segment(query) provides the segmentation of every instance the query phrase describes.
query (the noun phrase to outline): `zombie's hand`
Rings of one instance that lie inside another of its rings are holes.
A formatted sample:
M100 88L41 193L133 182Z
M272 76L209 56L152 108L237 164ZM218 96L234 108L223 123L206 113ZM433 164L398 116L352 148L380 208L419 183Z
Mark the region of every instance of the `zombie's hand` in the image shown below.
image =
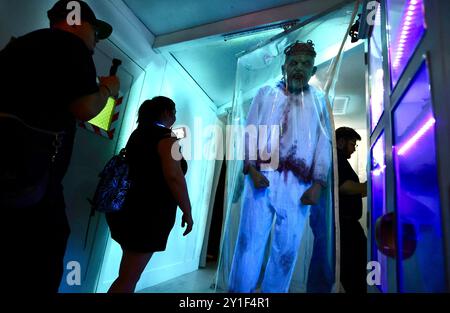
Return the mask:
M310 188L305 191L300 200L303 205L314 205L318 204L321 194L322 187L319 183L314 183Z
M254 168L255 167L250 166L249 173L255 187L255 188L260 189L269 187L270 183L268 179L260 172Z

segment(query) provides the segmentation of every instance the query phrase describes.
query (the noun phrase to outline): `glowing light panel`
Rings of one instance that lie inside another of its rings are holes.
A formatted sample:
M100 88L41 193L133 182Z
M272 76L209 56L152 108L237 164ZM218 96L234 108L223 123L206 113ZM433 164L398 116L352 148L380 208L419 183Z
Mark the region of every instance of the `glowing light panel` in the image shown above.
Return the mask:
M426 64L424 61L399 102L396 106L393 113L394 125L393 157L395 174L398 251L410 250L409 256L401 255L397 258L398 278L398 288L400 292L444 292L446 288L444 258L444 252L440 195L440 190L438 180L438 166L436 154L437 150L435 134L436 121L433 110L430 81Z
M413 146L423 137L425 133L431 129L434 125L436 121L433 117L432 117L428 119L428 120L408 141L399 149L398 154L399 155L403 155Z
M381 264L381 285L378 287L381 292L387 292L387 257L382 254L378 249L375 238L375 227L377 220L384 215L387 214L386 201L386 178L385 171L386 167L385 156L385 136L383 132L377 140L374 145L371 152L371 215L371 223L373 226L371 229L371 255L369 256L370 260L377 261Z
M381 6L378 6L374 28L372 35L369 41L369 49L370 53L369 66L369 75L370 97L369 104L370 102L370 115L371 131L374 131L384 111L384 83L383 58L381 44L382 46L381 25L381 12L380 10Z
M388 30L389 50L392 81L392 88L396 85L409 60L412 56L425 31L424 13L423 0L387 0L388 7Z

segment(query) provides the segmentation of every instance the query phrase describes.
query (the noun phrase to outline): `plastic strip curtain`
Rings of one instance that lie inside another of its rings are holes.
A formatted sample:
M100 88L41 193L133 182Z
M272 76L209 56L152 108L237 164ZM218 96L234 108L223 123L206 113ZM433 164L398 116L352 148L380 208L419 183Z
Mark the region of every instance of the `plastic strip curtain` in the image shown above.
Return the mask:
M240 56L238 62L235 93L232 110L228 118L228 136L227 168L223 226L219 261L215 284L217 292L230 292L230 278L238 237L241 218L244 214L243 207L251 203L247 195L253 191L248 176L243 174L245 147L245 139L241 132L237 131L245 128L257 98L262 97L269 108L266 114L270 116L268 124L279 125L282 130L284 122L280 122L287 110L280 108L279 95L275 90L282 80L282 67L285 61L285 48L296 41L305 42L313 40L317 54L315 65L319 68L316 74L310 81L309 92L301 93L299 104L312 103L307 114L290 114L301 118L289 118L287 125L307 133L295 135L311 138L322 135L330 145L329 158L334 160L330 167L327 186L318 204L307 209L301 217L305 222L300 227L300 237L294 270L288 280L288 292L339 292L340 287L339 266L339 248L338 198L331 195L337 195L337 163L332 104L343 52L351 25L354 23L359 6L359 0L322 17L298 29L288 31L282 35L278 35L265 44ZM263 256L262 264L247 262L248 271L242 271L232 276L247 280L246 275L257 275L257 285L249 291L264 291L261 284L271 285L270 278L265 277L265 272L270 270L269 257L273 251L272 242L278 240L273 231L281 222L283 214L289 214L289 207L274 214L269 238L259 238L264 243L259 248L251 246L247 249L253 249ZM285 175L284 179L285 189L281 188L279 194L268 195L268 211L285 206L297 186L296 181ZM284 182L275 172L265 173L271 183L277 181ZM310 143L305 141L299 149L300 153L310 147ZM258 213L246 218L252 224ZM245 243L252 245L253 240Z

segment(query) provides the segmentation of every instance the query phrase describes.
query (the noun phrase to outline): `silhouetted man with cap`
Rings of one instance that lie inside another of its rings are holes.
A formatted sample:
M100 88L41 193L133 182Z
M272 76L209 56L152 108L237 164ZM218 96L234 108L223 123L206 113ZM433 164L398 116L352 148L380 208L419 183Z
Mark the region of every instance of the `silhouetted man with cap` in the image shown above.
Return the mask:
M98 20L89 6L83 1L66 1L57 2L48 13L51 28L38 30L12 41L0 54L1 71L3 78L1 88L3 99L0 104L0 125L13 125L19 129L24 125L41 130L64 133L51 167L49 183L42 199L37 203L25 208L2 207L4 225L2 225L2 270L7 275L2 276L3 287L12 292L26 292L32 289L34 293L54 293L58 291L64 269L63 260L70 231L65 211L62 182L70 162L76 129L76 120L87 121L98 115L104 108L109 97L118 95L120 84L117 77L100 77L98 85L96 69L92 57L97 42L110 36L113 28L105 22ZM9 140L15 135L15 128L11 127L7 129ZM37 140L47 141L35 131ZM33 151L26 157L33 158ZM21 121L15 124L10 121Z

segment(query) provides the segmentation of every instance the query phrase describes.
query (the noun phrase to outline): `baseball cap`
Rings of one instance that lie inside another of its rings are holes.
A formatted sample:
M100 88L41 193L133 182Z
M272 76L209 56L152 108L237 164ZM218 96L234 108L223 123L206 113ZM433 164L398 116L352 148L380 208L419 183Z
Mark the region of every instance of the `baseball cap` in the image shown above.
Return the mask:
M67 9L68 4L71 2L77 2L80 6L81 20L85 21L89 23L95 27L97 31L97 36L100 41L107 38L111 35L113 30L112 26L104 21L97 19L93 11L86 2L78 0L79 1L63 0L59 0L47 13L48 17L51 22L55 22L59 21L66 20L68 15L71 11L71 9Z

